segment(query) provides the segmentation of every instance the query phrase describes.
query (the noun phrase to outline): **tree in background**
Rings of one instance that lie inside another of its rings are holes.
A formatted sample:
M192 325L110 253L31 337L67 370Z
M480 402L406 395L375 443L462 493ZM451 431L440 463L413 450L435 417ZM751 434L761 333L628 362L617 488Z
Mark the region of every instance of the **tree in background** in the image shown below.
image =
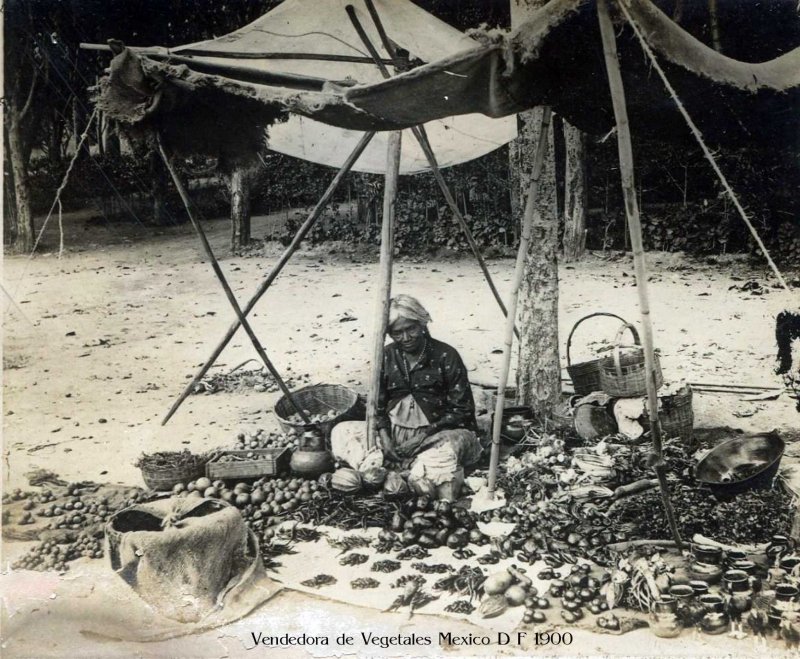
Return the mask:
M552 126L543 138L549 141L540 178L532 236L525 264L518 315L520 341L517 371L517 401L531 407L536 415L542 418L549 417L559 400L561 391L558 339L558 279L559 219L557 209L554 139ZM518 114L518 137L510 148L512 208L516 223L520 223L529 185L543 107ZM544 4L543 0L512 0L511 11L512 27L519 25L536 9Z

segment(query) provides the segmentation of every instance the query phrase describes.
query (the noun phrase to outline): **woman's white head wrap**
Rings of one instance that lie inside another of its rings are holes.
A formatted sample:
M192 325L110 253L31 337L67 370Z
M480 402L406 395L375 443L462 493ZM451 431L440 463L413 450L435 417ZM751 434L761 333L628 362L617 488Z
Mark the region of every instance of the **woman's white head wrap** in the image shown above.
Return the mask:
M415 297L403 294L399 294L390 300L389 311L388 326L389 330L396 321L403 318L417 322L424 326L431 322L431 316Z

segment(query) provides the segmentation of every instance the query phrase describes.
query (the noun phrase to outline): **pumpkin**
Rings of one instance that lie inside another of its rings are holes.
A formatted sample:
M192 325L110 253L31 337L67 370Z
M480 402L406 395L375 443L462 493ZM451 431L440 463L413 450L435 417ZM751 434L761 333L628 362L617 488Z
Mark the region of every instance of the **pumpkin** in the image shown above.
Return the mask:
M342 492L352 494L359 492L362 488L362 482L361 475L355 470L347 468L340 468L334 472L331 478L331 487L336 490Z

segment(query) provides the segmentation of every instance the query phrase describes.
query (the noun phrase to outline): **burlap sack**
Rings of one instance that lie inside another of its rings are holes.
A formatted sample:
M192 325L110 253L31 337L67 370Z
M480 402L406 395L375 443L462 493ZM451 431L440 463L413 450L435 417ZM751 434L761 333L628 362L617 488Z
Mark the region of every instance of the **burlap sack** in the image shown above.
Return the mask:
M196 622L239 598L248 586L258 582L265 576L256 538L247 527L237 509L222 501L211 499L173 497L124 509L111 518L106 527L106 536L112 568L127 582L140 597L164 616L183 623Z

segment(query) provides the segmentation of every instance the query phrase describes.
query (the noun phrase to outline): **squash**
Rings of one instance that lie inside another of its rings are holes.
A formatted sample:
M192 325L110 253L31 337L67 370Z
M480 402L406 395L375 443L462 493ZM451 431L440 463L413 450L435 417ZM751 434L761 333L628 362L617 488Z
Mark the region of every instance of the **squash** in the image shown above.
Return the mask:
M347 468L341 468L333 473L331 480L331 487L336 490L342 492L352 494L359 492L362 488L362 480L360 474L355 470Z
M382 467L374 467L361 472L361 475L363 482L366 486L378 489L382 487L386 479L387 471Z
M399 498L408 495L410 491L409 487L404 478L398 473L390 470L386 475L383 485L383 490L385 498Z
M483 588L485 593L490 596L497 595L503 595L514 582L514 577L506 570L491 575L484 581Z

